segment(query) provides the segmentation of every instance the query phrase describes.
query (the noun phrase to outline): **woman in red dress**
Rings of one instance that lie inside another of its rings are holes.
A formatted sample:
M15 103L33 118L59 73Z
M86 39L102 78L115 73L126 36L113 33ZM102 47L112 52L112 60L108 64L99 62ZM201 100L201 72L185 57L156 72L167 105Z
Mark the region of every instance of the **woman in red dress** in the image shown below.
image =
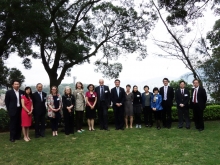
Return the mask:
M88 89L88 93L87 91L85 96L86 100L86 116L89 128L89 131L93 131L95 130L94 127L94 120L96 117L96 111L95 107L97 100L97 95L95 91L94 93L94 90L95 88L93 84L89 84L87 88Z
M32 120L33 103L32 102L32 91L30 87L26 87L25 90L24 94L21 98L22 107L21 120L22 131L24 136L24 140L27 142L31 140L29 137L29 127L31 126Z

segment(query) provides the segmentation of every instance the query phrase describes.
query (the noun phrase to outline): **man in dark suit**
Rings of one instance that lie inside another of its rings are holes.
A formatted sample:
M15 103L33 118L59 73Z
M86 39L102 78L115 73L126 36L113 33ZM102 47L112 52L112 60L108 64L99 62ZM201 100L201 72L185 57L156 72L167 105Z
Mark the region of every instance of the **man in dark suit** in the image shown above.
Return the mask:
M124 130L124 108L125 96L125 92L124 88L121 88L120 85L120 81L121 80L117 79L115 81L115 87L111 89L111 99L114 112L115 120L115 124L116 130L120 130L118 129Z
M13 81L12 82L12 88L14 89L6 91L5 99L5 103L10 119L10 140L11 142L15 142L15 140L20 140L21 136L21 109L22 111L21 97L24 93L23 91L19 89L20 87L20 82L16 80L15 80Z
M99 81L100 86L97 86L95 89L96 94L97 92L97 103L98 117L100 126L100 130L104 130L102 129L109 131L108 126L108 109L110 105L110 92L109 87L104 85L104 81L105 80L101 79Z
M45 135L45 121L46 107L45 103L47 94L41 90L43 90L43 85L40 83L39 82L36 86L37 91L33 94L33 112L35 123L35 137L37 138L41 136L42 137L46 136Z
M204 129L203 113L206 106L207 96L205 89L203 87L199 86L199 80L195 79L193 82L194 89L192 89L192 98L190 99L191 101L191 107L193 108L193 112L194 118L196 129L200 130L198 131L203 131Z
M162 116L163 126L169 128L167 129L171 128L172 118L171 113L171 109L173 105L174 93L173 88L169 86L168 85L169 81L168 78L164 78L163 81L164 86L160 88L160 95L161 95L163 100L162 103L163 110L162 112Z
M175 93L175 98L177 105L178 113L178 117L179 121L178 128L183 128L183 118L185 118L186 126L187 129L190 129L190 125L189 110L189 106L190 94L188 90L188 89L185 88L185 81L180 81L179 86L181 87L177 89Z

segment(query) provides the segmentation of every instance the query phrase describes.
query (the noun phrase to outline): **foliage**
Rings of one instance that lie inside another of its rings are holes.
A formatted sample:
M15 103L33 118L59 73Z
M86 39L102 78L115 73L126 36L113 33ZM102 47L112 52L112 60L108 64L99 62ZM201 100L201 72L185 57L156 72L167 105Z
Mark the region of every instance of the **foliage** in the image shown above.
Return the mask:
M1 108L0 111L0 131L8 130L9 124L10 118L9 120L8 112L4 109Z
M172 80L170 83L170 86L175 90L177 90L179 87L179 82L181 81L185 81L181 79L181 80L176 81ZM192 88L193 87L192 84L188 84L186 81L185 88L186 88L190 91Z

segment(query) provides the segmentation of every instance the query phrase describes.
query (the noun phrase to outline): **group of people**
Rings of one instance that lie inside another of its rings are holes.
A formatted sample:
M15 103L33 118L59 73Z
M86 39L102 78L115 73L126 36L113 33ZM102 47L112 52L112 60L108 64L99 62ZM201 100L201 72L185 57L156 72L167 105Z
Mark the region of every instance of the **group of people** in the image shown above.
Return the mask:
M120 87L120 80L118 79L114 80L115 87L110 90L108 86L104 85L104 79L99 79L99 86L95 87L92 83L87 86L88 91L84 93L84 88L82 82L77 82L73 91L70 87L65 87L63 95L60 95L57 86L52 86L49 95L43 92L43 86L40 82L36 86L36 92L32 93L31 87L26 87L23 92L20 88L20 83L16 80L12 82L12 90L7 90L5 97L5 104L10 117L10 141L13 142L21 138L21 130L22 130L25 141L30 141L29 132L29 128L32 122L32 116L33 114L35 125L35 136L36 138L45 136L45 118L46 112L50 120L52 132L52 136L58 136L58 124L61 117L64 117L65 131L65 135L74 134L74 115L76 119L76 129L78 133L84 132L83 125L84 110L85 110L89 131L95 131L94 126L94 120L97 116L96 111L97 109L100 130L104 130L109 131L108 124L108 110L110 106L113 108L115 120L115 130L124 130L124 128L133 128L133 120L135 118L136 128L141 128L141 118L142 110L144 113L144 125L147 127L153 127L153 115L156 123L156 127L159 131L161 129L161 125L166 128L171 128L172 120L172 113L171 109L173 105L174 96L177 104L179 122L178 124L178 128L183 128L184 118L186 123L185 127L190 130L189 108L193 108L193 116L196 128L200 131L204 130L203 112L206 105L207 97L205 89L199 85L199 81L195 79L193 82L192 96L190 98L190 92L185 87L185 81L180 81L178 89L174 92L173 88L169 86L169 80L164 77L163 82L164 86L160 88L155 87L151 93L149 90L149 86L144 86L144 92L140 93L137 86L134 85L131 92L131 85L126 85L126 89Z

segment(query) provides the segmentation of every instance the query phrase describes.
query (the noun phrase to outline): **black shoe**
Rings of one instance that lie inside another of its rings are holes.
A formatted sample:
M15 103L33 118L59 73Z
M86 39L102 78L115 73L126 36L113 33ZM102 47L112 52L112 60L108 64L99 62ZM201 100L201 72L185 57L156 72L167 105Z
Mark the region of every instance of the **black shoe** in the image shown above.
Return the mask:
M148 125L144 125L147 127L148 127Z
M11 142L15 142L15 140L14 139L10 139Z
M186 127L186 129L190 129L190 127Z
M171 127L172 126L168 126L167 129L170 129Z
M39 135L35 135L35 138L39 138L40 136Z
M117 128L115 128L115 130L120 130Z
M178 127L180 129L184 127Z
M42 137L45 137L45 135L43 134L39 135Z
M152 126L153 125L149 125L150 129Z
M159 126L156 128L159 130L162 128Z
M204 130L205 129L199 129L200 132Z

